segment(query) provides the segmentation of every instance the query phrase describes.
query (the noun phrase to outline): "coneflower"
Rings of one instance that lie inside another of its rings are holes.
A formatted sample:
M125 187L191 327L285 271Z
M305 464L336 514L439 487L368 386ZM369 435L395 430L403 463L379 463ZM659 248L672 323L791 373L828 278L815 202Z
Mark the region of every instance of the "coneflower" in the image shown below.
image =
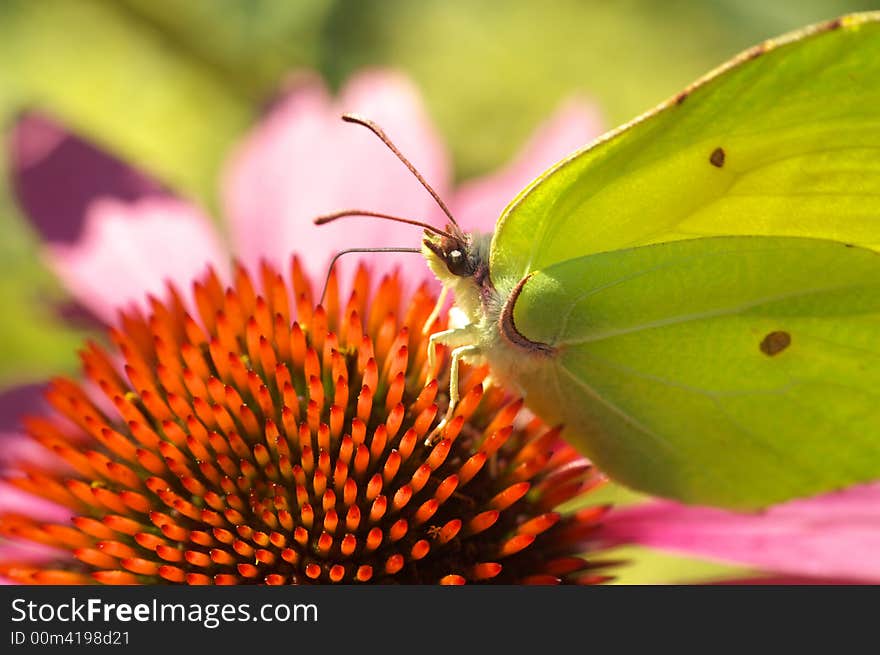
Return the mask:
M193 285L196 312L189 314L178 290L169 285L167 304L151 298L151 315L124 312L110 335L118 355L90 342L81 354L85 381L53 380L46 395L55 413L25 420L29 435L66 464L63 468L24 464L5 473L8 483L70 509L70 524L46 524L13 512L0 516L0 534L8 538L52 546L68 553L50 563L0 561L0 574L20 583L194 584L399 583L594 583L604 581L603 564L582 556L606 507L598 506L562 513L558 507L601 483L602 477L559 438L559 431L525 415L521 401L486 382L486 367L463 367L462 400L438 439L426 439L446 411L448 372L443 356L429 371L423 327L436 300L421 286L403 306L398 277L384 277L370 302L371 278L362 266L354 277L350 299L342 306L333 277L323 306L313 304L311 287L294 258L291 268L292 295L281 274L264 264L253 278L242 266L235 267L233 286L225 290L213 270Z

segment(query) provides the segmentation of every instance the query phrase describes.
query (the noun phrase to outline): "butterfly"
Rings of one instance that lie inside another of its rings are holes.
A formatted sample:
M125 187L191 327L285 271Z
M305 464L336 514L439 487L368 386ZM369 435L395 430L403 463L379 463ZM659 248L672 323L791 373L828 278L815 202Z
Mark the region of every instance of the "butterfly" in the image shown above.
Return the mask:
M762 43L725 64L653 110L612 131L551 167L510 202L490 235L461 230L440 199L375 124L349 115L381 136L433 194L451 220L444 231L427 225L421 250L431 270L454 297L458 325L432 335L431 342L451 347L450 416L458 397L458 362L488 362L494 378L523 394L528 407L548 422L565 424L565 436L610 477L637 490L686 502L750 510L880 477L880 12L851 15ZM341 211L318 222L354 213Z

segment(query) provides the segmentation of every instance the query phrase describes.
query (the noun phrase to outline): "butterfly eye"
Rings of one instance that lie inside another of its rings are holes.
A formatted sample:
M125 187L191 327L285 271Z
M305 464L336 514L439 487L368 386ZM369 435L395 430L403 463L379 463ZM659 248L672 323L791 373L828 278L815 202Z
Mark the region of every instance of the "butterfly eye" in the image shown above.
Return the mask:
M457 248L448 252L445 257L447 267L452 274L459 276L465 276L471 273L468 266L468 261L463 252Z

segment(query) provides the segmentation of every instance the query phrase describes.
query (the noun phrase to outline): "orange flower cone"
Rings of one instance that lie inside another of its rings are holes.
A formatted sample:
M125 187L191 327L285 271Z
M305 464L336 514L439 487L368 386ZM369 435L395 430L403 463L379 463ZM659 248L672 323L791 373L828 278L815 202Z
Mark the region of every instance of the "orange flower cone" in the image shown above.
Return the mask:
M239 265L227 291L212 270L193 287L198 313L191 317L173 286L167 305L152 298L150 317L126 312L110 335L125 364L94 343L81 352L85 377L106 396L99 401L73 380L55 379L46 396L59 416L27 419L28 434L66 463L65 471L28 465L6 475L11 485L70 509L70 524L44 524L21 512L0 516L0 535L50 546L70 554L48 563L0 561L0 574L19 583L193 584L402 583L594 583L606 580L599 564L581 556L606 507L590 507L568 514L557 507L601 483L602 477L559 438L559 432L523 415L522 403L495 386L484 387L488 369L463 367L462 399L445 431L429 444L426 438L446 410L448 373L444 357L429 371L423 326L436 300L421 287L402 310L398 277L385 277L369 304L370 279L364 267L357 271L350 300L342 307L333 277L323 306L313 304L311 287L294 259L292 294L279 273L265 264L254 279Z

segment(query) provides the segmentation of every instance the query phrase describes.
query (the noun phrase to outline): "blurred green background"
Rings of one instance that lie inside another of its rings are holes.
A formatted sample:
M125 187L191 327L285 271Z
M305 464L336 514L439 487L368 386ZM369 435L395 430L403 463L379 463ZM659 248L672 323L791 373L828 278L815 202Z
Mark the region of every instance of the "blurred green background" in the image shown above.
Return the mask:
M39 107L110 151L134 163L174 189L212 209L218 208L217 176L227 151L255 120L286 74L300 67L316 69L335 87L362 66L390 66L407 72L421 88L430 113L452 151L459 178L488 171L511 155L537 124L566 97L574 93L596 101L609 128L645 110L742 49L764 39L812 22L859 10L880 7L880 3L839 0L768 1L764 0L558 0L542 3L526 0L375 0L0 0L0 125L7 129L21 109ZM0 156L0 307L0 387L76 370L75 350L84 335L62 324L46 299L63 299L63 291L40 263L37 239L17 211L8 191L6 164ZM638 564L622 572L624 581L685 581L705 573L736 573L735 568L705 568L677 558L652 556L630 549L623 554L638 556Z

